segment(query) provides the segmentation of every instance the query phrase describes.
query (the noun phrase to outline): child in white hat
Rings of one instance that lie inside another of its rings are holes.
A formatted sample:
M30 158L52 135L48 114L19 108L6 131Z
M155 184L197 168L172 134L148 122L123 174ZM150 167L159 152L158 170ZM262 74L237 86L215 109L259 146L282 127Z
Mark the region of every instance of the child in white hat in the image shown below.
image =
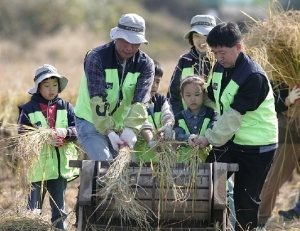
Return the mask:
M36 70L34 80L35 86L29 92L32 96L30 101L20 106L20 114L18 123L20 126L19 134L25 132L24 125L38 128L49 129L53 129L55 134L49 144L45 143L44 147L40 154L39 160L35 164L33 169L28 169L28 178L33 188L28 198L28 203L27 208L30 210L42 209L43 201L47 190L50 195L50 203L52 214L51 220L55 227L62 230L66 230L65 220L67 215L65 208L64 198L68 181L75 179L79 174L78 169L69 167L69 160L77 159L77 153L73 141L77 139L77 135L75 127L74 113L72 105L68 102L60 98L58 94L66 88L68 81L66 77L61 75L57 72L56 68L49 64L45 64Z

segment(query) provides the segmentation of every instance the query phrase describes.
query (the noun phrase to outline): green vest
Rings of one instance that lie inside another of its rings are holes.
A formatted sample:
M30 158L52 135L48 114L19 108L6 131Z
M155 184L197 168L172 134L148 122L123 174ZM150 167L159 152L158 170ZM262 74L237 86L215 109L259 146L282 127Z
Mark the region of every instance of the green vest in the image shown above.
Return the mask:
M278 142L278 130L277 125L278 123L275 110L274 100L272 88L269 82L269 90L268 94L265 99L258 108L254 111L247 111L245 115L242 115L242 121L241 126L238 131L234 134L233 142L240 145L266 145L273 144ZM223 72L214 72L212 76L211 83L219 87L215 88L213 91L216 104L216 110L221 116L223 112L229 109L231 104L234 100L234 98L238 91L239 85L232 78L223 91L221 96L220 93L222 76Z
M110 103L109 109L110 113L117 107L115 111L112 116L115 122L116 130L121 130L123 126L123 119L131 105L133 98L137 82L138 77L140 76L140 72L134 73L129 73L124 77L124 81L120 90L118 73L117 69L105 69L105 79L106 83L111 83L112 88L107 89L107 96L106 100ZM76 116L83 119L93 123L92 116L92 112L90 106L90 99L88 90L87 83L86 75L84 74L81 80L80 86L79 93L74 111ZM123 95L123 99L120 103L120 106L118 106L119 95L119 91L122 91Z
M29 169L28 174L28 178L29 182L35 182L47 180L56 179L61 175L61 176L69 181L73 180L75 178L79 175L79 169L75 168L69 167L69 160L74 160L78 159L78 155L73 142L67 142L61 147L55 147L51 145L45 144L40 154L39 159L34 165L33 170ZM31 123L34 124L41 122L41 126L44 128L49 128L46 119L41 111L37 111L29 114L28 115ZM66 110L57 110L55 126L61 128L68 128L68 119Z
M144 141L143 137L140 135L139 134L137 143L135 144L134 151L135 151L134 154L135 158L134 159L135 162L141 162L139 161L146 162L157 162L157 155L149 148L148 143ZM152 124L153 128L153 133L155 133L158 131L154 128L156 127L158 129L162 127L161 120L161 112L154 112L153 117L150 115L148 115L148 122Z
M189 146L187 147L181 147L180 150L180 154L178 157L178 162L185 162L186 159L188 159L190 153L193 149L193 148ZM199 155L198 156L201 163L205 161L208 155L210 150L211 150L211 146L208 147L210 148L203 149L199 151ZM204 134L207 129L210 119L208 118L204 118L204 120L198 135L203 136L204 136ZM186 134L190 134L190 132L186 123L184 119L177 120L179 125L184 130Z

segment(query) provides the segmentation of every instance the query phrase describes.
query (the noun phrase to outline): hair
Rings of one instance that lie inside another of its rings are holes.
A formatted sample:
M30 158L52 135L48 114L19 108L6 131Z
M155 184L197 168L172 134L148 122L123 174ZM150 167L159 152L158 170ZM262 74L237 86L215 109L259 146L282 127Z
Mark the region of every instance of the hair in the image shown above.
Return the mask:
M190 45L194 46L193 38L193 34L196 32L192 31L191 31L188 36L188 41Z
M186 85L191 83L199 85L199 86L203 92L206 92L205 84L205 80L203 76L198 75L194 74L195 75L189 75L185 78L181 80L180 91L180 92L183 96L184 90L184 89Z
M230 48L234 46L242 41L242 37L241 32L238 26L235 22L223 22L214 27L209 33L207 37L207 42L210 47L225 46Z
M158 61L154 60L153 60L155 67L155 76L158 76L162 77L163 75L163 69L161 65Z

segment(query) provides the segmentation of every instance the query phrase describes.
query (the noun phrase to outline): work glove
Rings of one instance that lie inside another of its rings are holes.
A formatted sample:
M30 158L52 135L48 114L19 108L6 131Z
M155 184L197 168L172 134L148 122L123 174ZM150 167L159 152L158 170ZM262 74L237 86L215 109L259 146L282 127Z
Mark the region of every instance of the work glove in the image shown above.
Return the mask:
M296 85L289 94L288 97L288 101L289 99L290 104L294 104L300 97L300 89L298 85Z
M148 145L151 150L155 150L155 147L157 143L158 142L154 140L150 140L148 143Z
M137 133L141 128L141 127L147 119L148 117L148 115L147 110L145 105L141 103L136 103L132 105L131 105L126 114L123 120L124 127L125 126L134 129Z
M194 134L191 134L188 139L188 141L189 145L193 147L197 145L198 144L197 140L198 142L198 135Z
M163 127L158 130L158 133L162 133L162 132L164 133L164 137L166 140L170 140L173 139L174 134L173 127L171 124L165 124Z
M132 128L126 127L125 127L122 132L120 136L121 140L123 141L127 144L129 148L133 149L134 146L137 141L137 138L135 133Z
M50 142L50 143L52 146L59 147L63 146L64 142L65 142L64 138L55 134L53 134L51 139Z
M67 129L65 128L56 128L55 131L57 136L64 138L67 136Z
M242 115L237 111L231 108L228 109L228 110L223 113L215 123L212 129L207 129L205 132L205 137L211 145L216 146L214 147L219 147L223 145L229 140L230 140L240 127L242 123Z
M117 134L113 131L111 131L108 135L108 137L114 150L118 152L119 150L119 146L123 144L124 143Z

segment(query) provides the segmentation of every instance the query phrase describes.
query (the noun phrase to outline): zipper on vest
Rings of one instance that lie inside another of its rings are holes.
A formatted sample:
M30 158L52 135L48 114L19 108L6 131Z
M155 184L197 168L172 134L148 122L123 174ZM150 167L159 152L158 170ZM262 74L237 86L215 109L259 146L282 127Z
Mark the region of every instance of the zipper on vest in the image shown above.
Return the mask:
M118 93L118 99L117 103L115 107L110 114L111 115L115 114L114 113L121 104L122 99L123 101L123 94L121 98L120 96L124 93L120 92L122 91L123 81L124 83L124 77L126 66L126 59L122 65L121 63L122 69L122 74L119 88Z

